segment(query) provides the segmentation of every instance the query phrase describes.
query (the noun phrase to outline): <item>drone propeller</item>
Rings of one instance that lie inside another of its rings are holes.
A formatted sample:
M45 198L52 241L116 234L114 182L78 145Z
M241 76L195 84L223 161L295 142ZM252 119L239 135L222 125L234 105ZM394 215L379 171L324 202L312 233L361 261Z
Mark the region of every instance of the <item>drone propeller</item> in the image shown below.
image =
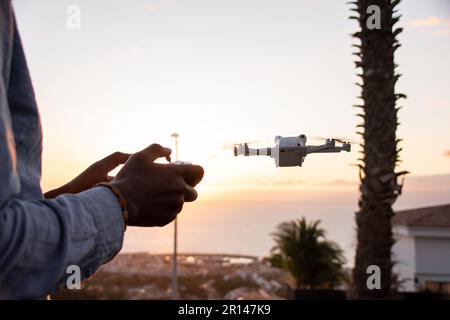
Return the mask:
M310 137L314 140L326 140L331 139L337 142L342 143L349 143L356 144L359 142L356 142L356 141L341 137L335 138L337 137L328 138L330 137L313 136L314 137Z
M256 140L255 141L251 141L239 143L227 144L223 145L223 150L226 150L235 149L233 148L237 147L242 144L253 144L261 142Z
M343 141L345 140L338 138L331 138L334 140L340 143L348 143L348 140Z

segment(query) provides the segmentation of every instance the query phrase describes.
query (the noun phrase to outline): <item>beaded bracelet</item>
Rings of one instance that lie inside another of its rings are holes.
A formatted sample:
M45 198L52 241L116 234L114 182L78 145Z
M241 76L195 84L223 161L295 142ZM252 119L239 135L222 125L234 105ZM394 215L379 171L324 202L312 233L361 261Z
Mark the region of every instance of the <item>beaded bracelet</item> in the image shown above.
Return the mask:
M105 182L101 182L101 183L96 184L96 186L102 186L110 189L117 199L120 207L122 211L123 219L125 224L125 228L126 228L128 221L129 216L126 204L126 202L119 189L115 186L109 183Z

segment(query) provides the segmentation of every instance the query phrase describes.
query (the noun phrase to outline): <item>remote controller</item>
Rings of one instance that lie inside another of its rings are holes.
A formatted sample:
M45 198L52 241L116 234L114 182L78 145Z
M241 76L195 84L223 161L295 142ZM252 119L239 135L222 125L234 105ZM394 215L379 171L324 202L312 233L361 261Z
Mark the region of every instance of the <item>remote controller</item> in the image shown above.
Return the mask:
M184 161L183 161L178 160L174 162L171 164L180 165L191 165L192 163Z

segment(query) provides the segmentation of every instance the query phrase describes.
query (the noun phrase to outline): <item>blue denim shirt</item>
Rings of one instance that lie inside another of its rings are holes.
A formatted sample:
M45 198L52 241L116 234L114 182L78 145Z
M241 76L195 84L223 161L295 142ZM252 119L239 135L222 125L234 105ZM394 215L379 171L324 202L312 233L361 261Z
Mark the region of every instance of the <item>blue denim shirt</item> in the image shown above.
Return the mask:
M97 187L78 194L60 196L51 200L44 199L40 186L42 141L41 126L30 77L10 1L0 0L0 171L0 299L30 299L39 298L65 284L65 279L73 273L67 273L67 267L71 265L79 265L83 278L90 276L102 265L114 257L122 247L124 227L121 211L116 198L107 188Z

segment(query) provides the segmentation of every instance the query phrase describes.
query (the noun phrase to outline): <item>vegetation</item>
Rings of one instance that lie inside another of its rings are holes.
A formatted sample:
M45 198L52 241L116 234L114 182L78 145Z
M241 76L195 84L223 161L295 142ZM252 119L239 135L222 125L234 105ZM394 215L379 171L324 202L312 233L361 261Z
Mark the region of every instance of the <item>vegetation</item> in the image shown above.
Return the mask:
M393 27L399 20L400 16L395 16L395 8L401 0L358 0L352 3L352 10L357 14L351 17L359 22L360 30L353 35L361 43L354 46L359 50L354 54L357 56L356 67L362 69L361 77L362 83L358 84L362 89L362 105L357 105L361 110L360 116L363 122L357 126L363 130L359 133L363 138L362 151L364 156L360 160L360 191L359 210L356 214L357 234L357 245L353 278L353 295L357 298L389 297L392 289L392 272L391 249L393 242L391 227L391 219L394 214L392 205L401 192L401 187L396 180L407 172L396 172L396 167L399 161L399 154L401 150L397 146L400 140L395 137L398 124L397 116L399 109L396 105L396 101L405 95L395 93L395 85L400 76L395 73L394 53L400 46L396 37L403 29ZM380 267L381 273L381 290L369 290L366 285L367 275L366 270L369 265L376 265ZM377 13L373 5L379 8L379 28L374 28L370 21Z
M345 262L342 251L336 243L326 240L324 230L319 228L320 220L314 221L309 223L303 218L299 220L281 223L277 226L277 230L272 235L276 244L272 249L270 258L269 259L273 266L289 271L295 280L298 288L334 288L341 284L344 279L343 265Z

